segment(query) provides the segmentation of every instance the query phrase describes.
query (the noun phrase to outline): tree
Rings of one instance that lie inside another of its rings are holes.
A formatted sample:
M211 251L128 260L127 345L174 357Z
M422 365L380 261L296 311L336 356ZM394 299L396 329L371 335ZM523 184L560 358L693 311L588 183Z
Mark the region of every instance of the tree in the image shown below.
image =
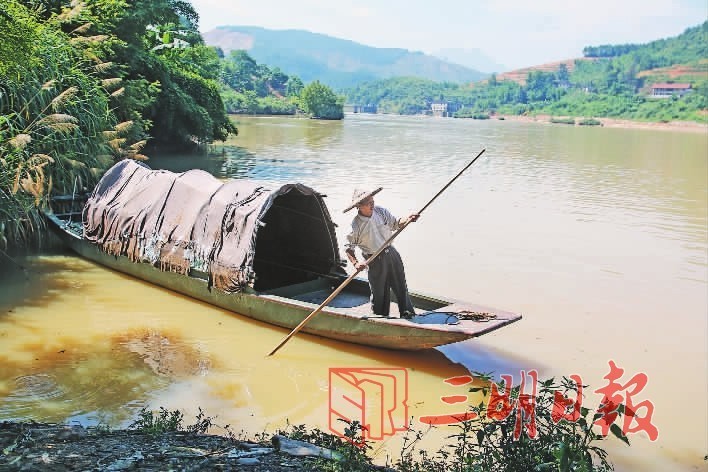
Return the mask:
M269 79L270 85L274 91L281 95L285 95L287 91L287 84L289 79L288 75L283 72L276 66L271 72Z
M205 46L198 30L198 16L189 2L178 0L153 0L149 2L134 0L124 0L126 6L114 31L117 37L126 43L126 47L119 50L116 59L128 66L126 80L145 80L149 83L159 83L159 92L154 103L142 110L143 118L153 126L149 129L153 139L151 143L154 148L169 149L186 149L215 140L225 140L229 134L238 132L227 116L218 88L218 55L214 50Z
M228 58L222 60L221 90L227 110L231 113L264 114L296 114L299 99L298 95L303 88L302 82L297 76L290 77L277 67L272 69L266 65L257 63L245 50L232 51Z
M554 79L555 78L553 73L538 71L532 71L528 74L526 88L528 100L532 102L542 102L550 99L555 96L554 89L555 88Z
M115 115L121 121L132 121L130 139L150 139L150 145L156 148L192 148L196 144L224 138L237 130L226 115L217 84L219 65L217 52L206 47L198 31L198 16L189 2L178 0L153 0L149 2L134 0L94 0L90 2L70 2L66 0L31 0L44 19L56 18L64 32L80 32L73 44L84 49L88 56L114 74L113 78L121 80L111 99Z
M286 84L286 96L299 96L303 89L304 89L304 85L302 81L299 77L295 76L291 76L288 80Z
M256 75L258 66L256 62L246 51L240 50L231 51L231 52L224 64L224 69L222 75L222 79L224 83L235 90L242 92L246 90L254 90L254 86L253 79Z
M332 119L343 119L343 111L344 97L337 97L331 89L318 81L314 81L306 86L303 90L300 96L300 102L305 112L309 113L313 118Z

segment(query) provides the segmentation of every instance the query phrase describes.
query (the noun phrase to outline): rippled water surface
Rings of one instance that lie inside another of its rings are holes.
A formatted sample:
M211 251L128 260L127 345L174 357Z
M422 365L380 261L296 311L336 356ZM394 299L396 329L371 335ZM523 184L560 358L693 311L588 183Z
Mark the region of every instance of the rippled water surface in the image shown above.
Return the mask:
M528 123L357 115L348 115L342 123L288 118L239 118L239 136L200 159L166 156L151 159L151 165L180 171L199 166L222 178L251 178L273 183L299 181L324 192L342 243L351 214L343 214L354 187L384 186L376 201L400 216L418 210L484 147L485 155L424 212L419 222L405 230L395 244L403 255L411 288L521 312L524 320L475 340L419 353L388 352L298 335L273 358L264 357L287 332L252 321L110 271L67 254L46 253L19 260L25 271L3 259L0 293L0 419L29 419L126 425L142 406L179 408L193 415L199 407L218 417L217 422L253 433L304 422L326 430L329 367L406 367L409 371L409 410L413 417L454 412L439 397L458 393L442 380L474 370L513 375L518 382L520 369L538 369L540 377L579 374L587 385L587 405L597 404L610 359L626 370L621 382L626 384L636 373L645 372L649 383L634 399L652 401L659 439L652 443L643 432L630 436L632 447L607 443L619 470L701 470L708 445L708 339L708 235L708 134L574 127ZM431 434L429 445L434 450L451 428ZM396 438L376 452L380 458L396 450Z

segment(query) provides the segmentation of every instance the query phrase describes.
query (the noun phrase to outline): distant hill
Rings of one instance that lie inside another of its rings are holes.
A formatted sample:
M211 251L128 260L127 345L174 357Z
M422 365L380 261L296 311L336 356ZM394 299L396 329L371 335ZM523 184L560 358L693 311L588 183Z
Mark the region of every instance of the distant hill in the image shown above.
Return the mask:
M533 71L537 71L554 73L558 72L560 65L565 64L569 73L572 73L576 65L576 61L593 60L592 58L579 57L577 58L551 62L543 64L510 71L495 75L498 81L507 80L511 80L521 85L525 85L529 73Z
M690 65L682 64L677 64L666 67L661 67L642 71L637 74L637 78L641 78L655 76L665 76L667 80L676 80L680 79L692 81L693 80L708 79L708 59L700 59L697 64Z
M678 36L652 41L645 44L630 44L589 46L584 48L584 57L561 60L496 74L497 81L510 80L524 86L529 72L536 71L554 73L558 72L559 66L564 63L570 74L575 70L579 61L605 61L625 57L625 61L633 63L636 70L635 76L639 79L659 77L663 80L705 80L708 67L708 44L705 40L708 29L708 21L698 26L689 28ZM486 79L476 84L469 84L473 87L486 83Z
M488 74L501 72L507 70L507 67L494 61L483 53L478 49L457 48L445 48L433 52L432 55L445 61L461 65L472 69L481 71Z
M202 34L207 45L220 47L226 54L235 49L243 49L258 62L273 67L278 67L287 74L299 76L305 83L316 80L338 89L355 86L364 82L394 77L416 77L441 82L465 83L484 79L487 74L425 54L397 48L377 48L346 40L301 30L274 30L250 26L223 26Z
M557 61L493 75L484 80L463 84L441 84L421 79L395 78L371 82L343 91L350 104L364 104L381 113L416 114L439 114L464 118L486 119L495 115L527 115L540 114L568 117L605 117L649 121L692 121L706 124L708 120L708 36L708 20L702 24L687 29L678 36L652 41L645 44L629 44L588 46L583 51L585 57ZM670 101L654 95L652 85L665 82L684 83L690 84L690 93L676 93Z

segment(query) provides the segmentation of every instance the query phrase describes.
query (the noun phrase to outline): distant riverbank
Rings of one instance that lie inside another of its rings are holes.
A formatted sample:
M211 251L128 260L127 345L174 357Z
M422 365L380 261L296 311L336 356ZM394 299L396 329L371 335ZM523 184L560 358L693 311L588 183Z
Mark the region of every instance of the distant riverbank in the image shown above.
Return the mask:
M682 121L660 122L646 122L611 118L595 117L593 119L600 122L603 127L613 128L636 129L645 129L667 131L676 131L700 133L704 133L708 132L708 124L693 122ZM512 121L547 123L551 123L551 119L573 118L571 117L544 115L539 114L534 116L514 115L494 115L491 119L502 119ZM576 118L576 126L581 126L577 124L581 118Z
M708 132L708 123L700 123L692 121L650 122L602 117L592 117L592 120L600 122L600 126L610 128L637 129L644 129L666 131L677 131L695 133L704 133ZM571 124L563 123L555 123L551 121L552 119L561 121L575 119L575 126L585 126L578 124L585 118L556 115L541 114L535 115L518 115L496 114L484 117L493 120L499 120L541 123L555 124L568 126ZM431 115L406 115L409 116L419 116L423 117ZM473 119L468 117L459 119ZM365 113L360 113L360 115L368 115Z

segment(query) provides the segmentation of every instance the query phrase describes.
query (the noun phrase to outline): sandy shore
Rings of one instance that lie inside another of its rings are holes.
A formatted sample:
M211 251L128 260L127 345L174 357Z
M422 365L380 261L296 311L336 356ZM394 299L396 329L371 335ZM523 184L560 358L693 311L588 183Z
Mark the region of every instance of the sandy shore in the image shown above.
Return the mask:
M594 119L601 122L603 127L633 129L645 129L667 131L675 131L699 133L708 133L708 124L704 124L695 122L679 121L665 122L646 122L599 117ZM491 119L498 119L502 118L511 121L550 123L551 118L561 119L569 117L562 116L540 115L532 116L508 115L494 115ZM575 126L579 126L577 122L582 119L577 117ZM562 124L558 124L562 126L569 126Z

